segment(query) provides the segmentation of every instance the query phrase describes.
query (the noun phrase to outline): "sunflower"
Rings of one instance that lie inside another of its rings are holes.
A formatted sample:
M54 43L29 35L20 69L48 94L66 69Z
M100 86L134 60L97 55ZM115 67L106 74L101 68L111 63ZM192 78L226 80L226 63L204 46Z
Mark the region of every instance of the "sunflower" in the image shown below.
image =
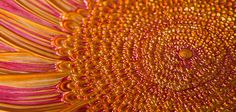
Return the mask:
M236 111L236 101L236 1L232 0L36 0L2 0L0 3L0 67L0 109L4 111L17 112L25 112L29 111L40 112L80 112L87 111L91 112L130 111L138 112L171 111Z

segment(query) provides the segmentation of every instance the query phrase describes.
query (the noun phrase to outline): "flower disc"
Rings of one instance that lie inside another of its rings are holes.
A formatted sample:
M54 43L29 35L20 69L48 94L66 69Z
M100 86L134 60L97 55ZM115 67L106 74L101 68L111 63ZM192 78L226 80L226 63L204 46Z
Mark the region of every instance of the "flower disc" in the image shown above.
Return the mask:
M235 2L231 0L224 1L212 0L210 1L204 0L123 0L110 0L106 1L88 2L88 9L85 10L79 9L75 12L70 12L73 16L66 16L64 22L64 27L70 30L73 34L66 39L62 47L69 59L70 66L62 68L72 72L69 78L69 83L62 83L62 88L69 84L73 85L65 92L69 97L64 98L69 102L86 102L80 103L79 109L83 109L92 111L96 110L133 111L192 111L231 110L235 109L236 99L235 93L236 59L236 32L235 19L236 15ZM67 42L71 44L64 44Z

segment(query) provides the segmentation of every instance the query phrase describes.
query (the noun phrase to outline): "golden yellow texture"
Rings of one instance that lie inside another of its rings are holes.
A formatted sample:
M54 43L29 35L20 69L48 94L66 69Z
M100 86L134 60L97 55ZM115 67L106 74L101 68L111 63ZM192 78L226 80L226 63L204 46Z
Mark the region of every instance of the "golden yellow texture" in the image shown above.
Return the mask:
M236 65L236 27L235 23L236 13L236 3L232 0L118 0L101 0L96 2L88 1L88 9L78 9L74 11L66 13L63 17L61 25L72 34L64 38L58 38L55 42L58 48L58 54L61 56L67 56L70 60L60 63L59 70L71 73L67 80L61 82L59 86L64 93L64 101L71 104L71 108L67 108L66 111L82 110L93 111L149 111L151 112L158 111L235 111L236 104L235 87L236 73L235 69Z

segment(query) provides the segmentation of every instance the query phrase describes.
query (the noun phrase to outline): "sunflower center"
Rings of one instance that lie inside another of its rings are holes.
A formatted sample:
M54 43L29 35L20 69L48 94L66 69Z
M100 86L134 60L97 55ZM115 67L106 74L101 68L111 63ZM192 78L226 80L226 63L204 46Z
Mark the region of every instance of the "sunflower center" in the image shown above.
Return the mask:
M208 96L208 93L218 93L221 88L216 84L227 84L219 78L229 79L233 77L231 65L235 62L235 47L233 41L235 32L233 28L235 24L230 20L233 20L233 16L229 10L228 17L230 21L223 20L219 17L220 13L215 14L215 10L219 8L217 4L213 7L214 2L211 3L199 1L190 2L186 1L177 2L176 0L170 2L161 2L157 0L144 2L143 0L122 0L118 2L114 1L100 1L91 5L92 9L79 9L75 12L68 13L63 24L65 29L72 32L72 35L62 42L64 44L59 47L58 54L69 57L70 62L64 62L66 66L57 66L61 71L70 73L69 82L74 86L64 86L68 83L61 83L66 95L63 97L63 101L72 102L75 100L87 102L92 102L87 104L90 111L110 108L116 111L123 111L133 109L137 109L133 111L147 111L146 108L150 111L168 111L174 106L180 111L186 108L191 110L193 104L197 107L206 108L203 104L194 101L204 102L212 101L212 98ZM221 99L214 97L214 101L220 101L212 104L221 104ZM70 15L77 15L76 18L84 17L81 19L76 19ZM87 10L89 16L82 17ZM221 13L227 16L226 10ZM179 61L178 57L184 60L190 61ZM77 26L72 28L74 22ZM200 93L200 98L196 97ZM187 108L185 104L190 104ZM208 108L213 108L210 104ZM143 106L145 110L140 110ZM229 99L228 96L223 98ZM174 103L179 100L180 98L180 102Z
M193 56L193 52L189 49L187 48L183 48L185 49L181 49L179 52L179 57L183 58L184 59L189 59Z

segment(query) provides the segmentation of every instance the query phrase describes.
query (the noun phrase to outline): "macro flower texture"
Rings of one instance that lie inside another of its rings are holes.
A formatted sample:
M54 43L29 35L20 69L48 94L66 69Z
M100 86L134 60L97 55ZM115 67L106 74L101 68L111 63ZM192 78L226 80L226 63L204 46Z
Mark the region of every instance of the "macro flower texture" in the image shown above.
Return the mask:
M236 112L236 0L0 0L0 111L3 112Z

